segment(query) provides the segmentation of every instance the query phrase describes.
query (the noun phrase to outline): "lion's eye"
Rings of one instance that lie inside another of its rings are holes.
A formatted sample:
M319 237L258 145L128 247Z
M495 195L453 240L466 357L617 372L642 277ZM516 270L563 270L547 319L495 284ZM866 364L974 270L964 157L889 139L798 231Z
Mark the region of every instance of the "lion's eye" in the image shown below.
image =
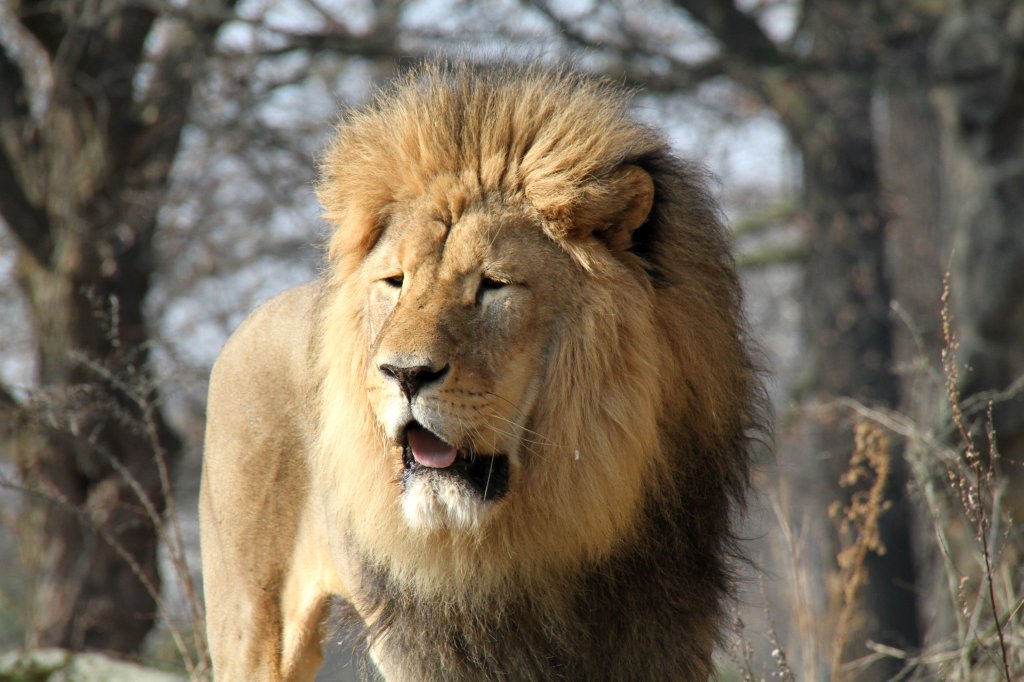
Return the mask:
M479 305L482 301L484 294L489 291L496 291L507 286L507 283L485 276L481 278L476 295L476 303Z
M399 289L402 288L404 281L404 274L398 274L383 279L384 282L391 287Z

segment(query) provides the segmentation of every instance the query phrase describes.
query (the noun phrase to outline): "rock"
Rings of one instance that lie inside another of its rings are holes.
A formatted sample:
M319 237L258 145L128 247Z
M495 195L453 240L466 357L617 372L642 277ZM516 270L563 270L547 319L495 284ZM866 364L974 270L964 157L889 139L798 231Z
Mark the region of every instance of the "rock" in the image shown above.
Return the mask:
M97 653L78 653L55 648L44 648L27 651L16 651L0 655L0 682L184 682L187 678L176 674L147 668Z

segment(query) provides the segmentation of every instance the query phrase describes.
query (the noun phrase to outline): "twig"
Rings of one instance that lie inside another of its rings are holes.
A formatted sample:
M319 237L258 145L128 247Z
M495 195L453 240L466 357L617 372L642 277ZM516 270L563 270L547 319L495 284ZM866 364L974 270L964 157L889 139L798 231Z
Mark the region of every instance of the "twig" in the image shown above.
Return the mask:
M96 523L86 510L71 502L57 490L44 491L17 484L4 476L0 476L0 487L9 489L47 501L73 513L91 528L119 555L146 590L163 615L170 634L183 658L186 669L191 678L196 676L196 668L187 653L187 648L182 635L170 617L170 611L157 588L149 579L137 561L109 531L100 524Z
M759 588L765 607L765 615L770 641L773 648L771 654L776 663L777 671L778 676L786 682L796 682L797 679L789 664L785 651L779 640L774 620L768 607L768 599L763 574L759 578Z
M968 515L976 517L976 525L982 548L989 602L992 612L1002 658L1003 673L1007 682L1012 682L1006 639L1000 620L993 582L993 573L988 533L990 526L986 505L980 494L981 485L988 478L982 469L981 458L973 439L966 426L959 398L959 381L955 353L959 345L952 327L952 315L949 304L951 291L948 271L943 279L941 314L944 345L941 355L947 381L947 391L953 420L966 448L965 457L974 475L974 483L968 483L967 498L962 498ZM992 419L992 402L989 401L986 408L987 416L986 429L989 441L990 465L996 457Z
M165 507L164 514L160 514L152 500L136 477L122 464L114 454L94 443L95 447L104 454L111 465L123 478L143 506L153 525L159 538L171 555L171 563L185 595L193 632L193 639L200 662L208 661L208 653L205 640L202 634L203 615L202 608L188 569L184 543L177 520L176 506L164 449L161 443L152 404L144 389L129 384L100 364L86 357L79 357L78 361L109 383L135 404L141 413L147 436L153 448L153 456L157 469ZM187 649L179 649L189 674L194 676L196 664L192 660ZM168 536L165 524L170 526L172 535ZM165 612L165 619L170 622L170 614Z

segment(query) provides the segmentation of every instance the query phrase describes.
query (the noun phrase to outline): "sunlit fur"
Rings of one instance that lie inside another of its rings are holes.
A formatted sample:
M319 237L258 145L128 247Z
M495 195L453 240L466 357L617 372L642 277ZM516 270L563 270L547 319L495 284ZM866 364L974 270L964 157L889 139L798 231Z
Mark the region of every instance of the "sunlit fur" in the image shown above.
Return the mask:
M732 552L732 514L741 503L748 479L748 435L757 425L759 386L743 340L740 292L722 225L700 170L674 159L662 137L630 118L627 95L610 84L566 71L511 67L473 68L458 65L415 68L369 106L344 117L323 163L318 195L334 228L317 332L319 433L312 481L325 503L333 553L365 620L383 673L395 679L491 679L506 667L511 679L570 679L600 665L608 674L634 669L657 675L643 679L706 679L730 584L728 562ZM517 208L534 229L559 246L568 276L552 305L562 320L554 338L517 338L518 345L548 358L526 414L520 416L525 442L508 497L493 505L484 522L411 524L399 480L401 463L368 394L367 377L375 342L365 307L371 280L362 265L398 210L422 201L449 222L494 203ZM420 645L403 627L401 609L434 613L437 633L454 632L461 645L427 634ZM580 622L582 603L595 585L619 593L595 595L588 618L613 618L605 628L621 630L615 641ZM649 176L655 186L652 210L633 196ZM577 668L544 669L554 659ZM523 644L492 642L500 634Z

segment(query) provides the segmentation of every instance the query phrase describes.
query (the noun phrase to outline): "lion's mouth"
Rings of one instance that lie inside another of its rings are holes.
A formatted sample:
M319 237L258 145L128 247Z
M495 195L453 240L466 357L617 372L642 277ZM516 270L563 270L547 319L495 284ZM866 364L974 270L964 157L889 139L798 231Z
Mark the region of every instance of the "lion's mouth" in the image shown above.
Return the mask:
M503 454L486 455L455 448L414 421L407 428L402 442L403 476L403 485L414 475L439 475L455 477L486 501L495 501L507 494L509 482L509 458Z

